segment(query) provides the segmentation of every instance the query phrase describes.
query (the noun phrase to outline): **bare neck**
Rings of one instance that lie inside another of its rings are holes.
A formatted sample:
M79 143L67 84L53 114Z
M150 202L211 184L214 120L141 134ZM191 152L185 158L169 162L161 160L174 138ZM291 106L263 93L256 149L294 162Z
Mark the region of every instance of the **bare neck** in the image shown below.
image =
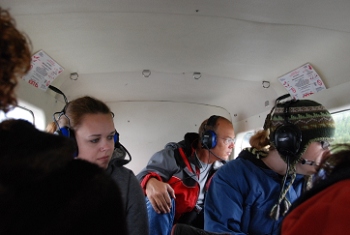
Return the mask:
M217 159L214 155L210 154L210 153L207 149L203 148L200 148L195 150L197 155L198 159L204 163L209 164L213 163L215 161L220 159Z

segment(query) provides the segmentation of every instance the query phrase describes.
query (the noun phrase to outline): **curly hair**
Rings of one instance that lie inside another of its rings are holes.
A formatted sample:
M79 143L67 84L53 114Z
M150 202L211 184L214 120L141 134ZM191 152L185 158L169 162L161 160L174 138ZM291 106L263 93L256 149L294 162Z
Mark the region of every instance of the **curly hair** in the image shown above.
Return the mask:
M11 105L17 105L17 101L16 96L14 90L18 82L17 78L20 78L28 72L30 68L31 60L31 43L28 37L24 34L20 32L16 29L16 25L15 21L12 17L8 11L0 7L0 46L1 50L0 65L0 110L3 110L5 113L9 111Z

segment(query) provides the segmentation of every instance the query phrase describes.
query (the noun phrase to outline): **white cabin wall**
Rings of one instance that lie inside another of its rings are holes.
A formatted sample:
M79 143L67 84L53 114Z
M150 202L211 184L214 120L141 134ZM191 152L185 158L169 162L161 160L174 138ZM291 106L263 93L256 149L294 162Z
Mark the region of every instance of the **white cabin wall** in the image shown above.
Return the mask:
M35 115L36 121L35 125L38 129L43 130L45 129L47 124L53 120L52 116L54 112L60 111L64 107L64 103L56 99L54 95L50 94L51 91L44 91L34 87L23 80L19 80L16 92L19 101L19 105L26 106L29 104L37 107L37 111L32 109Z
M341 109L350 108L350 98L349 94L350 88L350 82L346 82L337 86L324 90L311 96L310 95L310 99L314 100L322 104L331 112L335 112L341 110Z
M224 109L220 107L187 103L161 102L115 102L107 104L115 114L114 122L116 128L120 135L120 141L128 150L132 154L133 160L125 166L137 174L144 168L151 156L156 152L162 149L169 142L176 142L181 141L187 132L197 132L201 122L213 115L221 115L231 120L230 114Z
M267 112L264 112L241 121L234 123L233 124L235 131L236 135L241 132L243 132L251 130L257 130L261 128L262 128L263 125L266 117L268 115L269 111L265 111ZM271 108L273 107L272 105Z

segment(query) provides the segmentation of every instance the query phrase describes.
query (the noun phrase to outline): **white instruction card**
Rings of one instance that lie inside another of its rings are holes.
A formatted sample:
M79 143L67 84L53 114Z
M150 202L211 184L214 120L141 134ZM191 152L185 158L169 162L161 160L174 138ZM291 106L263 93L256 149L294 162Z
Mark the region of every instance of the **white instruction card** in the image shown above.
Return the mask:
M26 75L21 78L26 81L31 85L42 90L46 91L49 85L53 82L55 78L61 74L64 70L58 63L49 56L42 50L40 50L32 56L31 67L29 71Z
M281 83L287 90L291 96L295 99L302 99L320 91L326 89L324 83L320 77L317 73L309 63L307 63L296 69L278 78Z

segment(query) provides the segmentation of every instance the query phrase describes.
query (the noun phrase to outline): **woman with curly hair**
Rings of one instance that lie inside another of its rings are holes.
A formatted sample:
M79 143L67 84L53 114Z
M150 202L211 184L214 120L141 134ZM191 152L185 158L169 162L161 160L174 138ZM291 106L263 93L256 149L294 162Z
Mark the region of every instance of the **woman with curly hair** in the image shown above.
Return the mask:
M30 123L24 120L9 119L0 123L0 219L1 223L0 234L115 234L126 235L124 212L120 190L110 177L96 165L82 160L72 160L75 150L75 142L65 137L42 132ZM8 112L12 106L18 104L14 90L19 79L29 71L31 61L30 42L27 37L16 29L15 22L8 11L0 8L0 111Z
M295 234L316 234L320 235L327 234L346 234L350 227L348 221L348 217L350 210L349 203L350 181L350 143L345 144L340 144L332 147L332 154L321 163L319 167L319 172L316 176L316 181L312 188L308 191L293 204L290 211L283 221L281 232L282 235Z
M17 105L17 101L14 89L18 83L17 79L20 78L28 72L30 68L31 58L31 44L29 38L24 34L19 31L16 27L16 22L11 16L8 11L0 7L0 49L1 47L0 56L0 109L4 111L5 113L9 111L11 105Z

